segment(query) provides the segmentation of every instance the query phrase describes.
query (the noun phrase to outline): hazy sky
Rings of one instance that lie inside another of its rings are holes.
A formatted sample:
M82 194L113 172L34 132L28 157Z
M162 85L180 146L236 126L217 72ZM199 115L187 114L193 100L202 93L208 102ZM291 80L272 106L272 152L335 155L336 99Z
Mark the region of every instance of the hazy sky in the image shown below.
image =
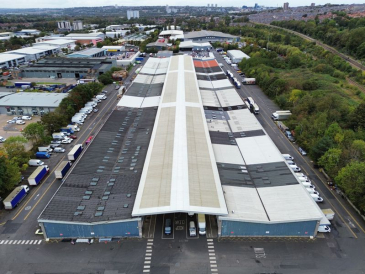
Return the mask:
M0 0L1 3L0 8L60 8L80 6L99 6L114 5L116 4L122 6L137 6L152 5L159 5L182 6L189 5L193 6L200 5L207 6L208 3L220 6L227 6L227 0L198 1L194 0L172 0L167 1L159 0L152 1L148 0L124 0L120 1L110 0L64 0L60 1L50 0L20 0L12 1ZM311 0L253 0L246 1L233 0L229 1L229 6L240 7L244 5L248 6L252 6L256 3L266 6L282 6L284 2L289 2L289 7L309 5L313 2L317 5L322 5L327 3L338 4L346 4L355 3L359 4L364 3L364 0L323 0L319 1Z

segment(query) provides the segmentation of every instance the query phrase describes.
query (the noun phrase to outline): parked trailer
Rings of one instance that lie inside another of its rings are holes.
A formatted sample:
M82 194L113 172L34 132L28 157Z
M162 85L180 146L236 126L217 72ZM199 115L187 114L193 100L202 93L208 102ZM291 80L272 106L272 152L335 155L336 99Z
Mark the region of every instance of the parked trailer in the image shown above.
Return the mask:
M43 152L37 152L36 154L36 158L39 159L48 159L50 158L50 154L47 152L41 151Z
M45 165L46 166L41 166L39 167L29 176L28 181L29 185L34 185L34 186L38 185L41 181L46 175L49 171L49 167Z
M55 171L54 173L56 178L58 179L62 179L66 174L70 168L72 164L72 162L70 161L62 161L61 163Z
M69 128L73 130L75 132L79 132L80 130L80 128L76 125L68 125L67 128Z
M25 185L22 185L17 187L4 199L3 203L6 210L7 209L9 210L15 208L25 197L28 193L29 191L29 187Z
M281 111L277 111L273 113L272 114L271 118L275 121L286 120L292 115L290 111L288 110L285 110Z
M81 153L83 149L82 145L80 143L79 145L75 145L73 149L68 153L68 160L73 161L75 161Z
M244 78L242 81L243 84L246 85L252 85L256 84L256 79L254 78Z

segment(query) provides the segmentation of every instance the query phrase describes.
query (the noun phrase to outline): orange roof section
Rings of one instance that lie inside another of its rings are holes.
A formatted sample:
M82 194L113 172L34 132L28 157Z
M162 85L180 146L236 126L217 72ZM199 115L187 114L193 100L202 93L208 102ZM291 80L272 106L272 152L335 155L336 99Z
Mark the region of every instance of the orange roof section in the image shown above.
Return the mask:
M218 64L216 60L201 61L195 60L194 61L194 66L197 67L214 67L218 66Z

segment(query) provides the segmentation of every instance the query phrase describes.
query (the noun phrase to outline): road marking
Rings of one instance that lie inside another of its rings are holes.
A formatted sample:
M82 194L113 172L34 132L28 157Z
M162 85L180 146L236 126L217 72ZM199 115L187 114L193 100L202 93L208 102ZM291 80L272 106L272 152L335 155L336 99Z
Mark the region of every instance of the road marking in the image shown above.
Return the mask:
M40 240L39 239L38 244L41 244L42 240Z
M10 240L6 240L4 244L7 244L9 241Z
M34 240L32 240L28 243L31 244L32 244Z
M27 240L25 244L28 244L29 242L29 240Z
M209 249L213 249L215 247L213 246L208 246Z
M152 250L146 250L147 253L152 253Z
M216 260L216 257L209 257L210 260Z
M211 264L216 264L216 261L210 261Z
M147 246L147 249L152 249L152 246Z
M147 264L151 264L151 261L146 261L143 263Z
M4 242L4 240L2 240L1 242L0 240L0 244L3 244Z
M145 266L143 267L145 268L149 268L151 267L147 265Z
M153 243L147 243L147 245L153 245Z
M212 242L208 242L208 245L214 245L214 243Z
M217 272L219 270L215 269L211 269L212 272Z
M25 243L25 240L24 240L20 243L23 244Z
M148 239L149 242L153 242L154 239Z
M208 243L209 242L213 241L213 239L207 239Z
M143 270L143 272L147 272L146 273L150 272L150 270Z
M209 265L211 266L212 269L213 267L216 268L218 267L216 266L218 265L214 264Z
M17 244L18 240L14 240L13 244Z

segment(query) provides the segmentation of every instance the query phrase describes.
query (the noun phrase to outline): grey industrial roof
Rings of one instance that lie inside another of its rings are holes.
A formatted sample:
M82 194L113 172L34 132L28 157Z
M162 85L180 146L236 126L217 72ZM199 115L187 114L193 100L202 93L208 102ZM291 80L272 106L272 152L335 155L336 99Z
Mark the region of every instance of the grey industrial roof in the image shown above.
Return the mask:
M229 38L237 38L237 36L234 36L229 34L216 31L212 31L202 30L200 31L195 31L187 33L184 34L184 38L187 39L202 38L206 38L214 36L216 37Z
M99 52L103 52L106 50L102 48L89 48L91 49L87 49L80 51L73 52L73 53L68 55L68 56L77 55L81 55L90 56L94 54L101 53Z
M146 45L146 47L167 47L167 44L165 43L160 42L156 41L157 42L152 42Z
M0 52L0 63L2 63L18 59L23 58L25 58L25 56L23 55L13 53L7 54L1 54Z
M138 187L157 110L153 108L138 109L130 108L122 108L113 112L87 149L85 153L42 213L39 219L66 222L94 223L130 219L132 210ZM101 216L94 216L100 212ZM89 195L89 200L84 198ZM128 203L128 207L123 206ZM99 210L102 206L104 210ZM85 207L82 211L81 206Z
M157 84L152 84L148 85L140 83L133 82L131 86L128 89L128 95L131 96L145 97L156 96L160 96L162 91L163 85L163 83Z
M49 93L27 92L22 92L18 93L13 93L4 97L0 98L0 106L5 106L28 107L48 107L53 108L58 107L63 98L67 97L69 95L66 93Z
M14 54L37 54L42 53L46 51L45 49L42 49L30 47L26 47L26 48L19 49L6 52L3 53L7 54L11 53L10 54L16 53Z

